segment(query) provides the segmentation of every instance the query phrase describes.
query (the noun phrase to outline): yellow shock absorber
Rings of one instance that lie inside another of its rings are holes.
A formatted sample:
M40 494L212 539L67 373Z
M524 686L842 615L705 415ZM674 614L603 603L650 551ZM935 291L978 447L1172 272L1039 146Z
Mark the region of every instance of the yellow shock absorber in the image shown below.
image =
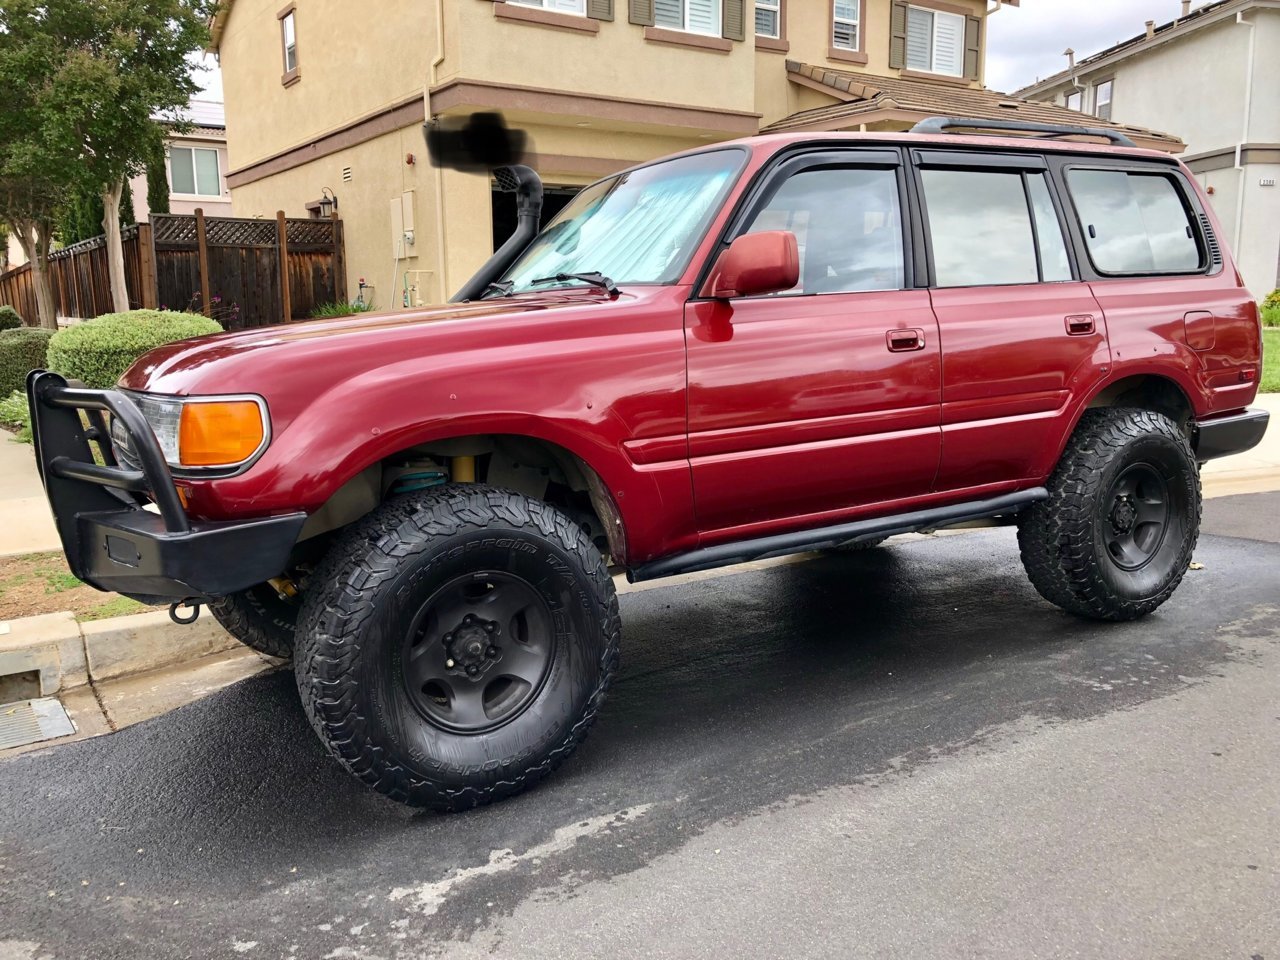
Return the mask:
M474 456L455 456L451 461L451 467L450 471L452 481L458 483L474 483L476 479L476 460Z

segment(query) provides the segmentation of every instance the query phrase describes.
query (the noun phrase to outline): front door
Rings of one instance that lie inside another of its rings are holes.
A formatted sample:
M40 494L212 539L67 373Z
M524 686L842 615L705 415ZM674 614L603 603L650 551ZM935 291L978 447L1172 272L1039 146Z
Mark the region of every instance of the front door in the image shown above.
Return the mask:
M907 258L904 242L903 173L896 150L795 158L782 166L743 219L740 233L790 229L797 237L801 261L801 284L783 294L726 301L692 301L686 308L689 444L698 525L706 543L761 535L784 526L819 526L857 513L857 507L927 494L933 483L939 459L940 356L937 329L927 290L906 290Z

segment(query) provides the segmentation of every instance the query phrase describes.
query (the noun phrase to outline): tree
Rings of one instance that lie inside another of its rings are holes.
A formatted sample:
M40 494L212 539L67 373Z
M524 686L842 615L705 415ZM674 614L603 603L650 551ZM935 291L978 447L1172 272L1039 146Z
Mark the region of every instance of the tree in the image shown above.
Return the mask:
M57 319L48 264L48 257L58 214L65 202L65 188L52 179L39 175L22 175L20 162L4 156L3 141L0 137L0 214L8 231L17 238L31 266L39 323L45 328L57 330Z
M165 214L170 213L170 193L166 161L162 149L148 160L146 168L147 195L147 206L152 213Z
M129 177L141 171L149 157L161 150L166 129L153 118L160 116L181 130L181 112L197 89L187 57L203 48L207 38L207 23L216 0L0 0L0 47L9 49L9 56L0 53L0 113L10 109L5 100L11 91L21 90L18 107L32 126L15 130L27 155L43 155L66 188L81 185L97 191L102 200L112 296L116 310L129 309L120 228L121 198Z

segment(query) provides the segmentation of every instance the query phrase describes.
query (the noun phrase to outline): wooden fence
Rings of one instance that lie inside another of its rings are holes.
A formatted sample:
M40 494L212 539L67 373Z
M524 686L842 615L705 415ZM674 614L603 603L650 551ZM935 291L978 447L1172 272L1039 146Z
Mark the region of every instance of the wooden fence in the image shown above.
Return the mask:
M338 220L288 219L280 212L275 220L206 217L198 210L195 215L152 215L151 222L123 229L126 282L131 308L145 307L202 312L215 317L228 329L250 328L305 318L320 304L347 300L342 223ZM88 319L113 311L103 236L52 253L49 264L56 310L60 316ZM0 303L11 305L32 325L38 316L31 266L25 265L0 275Z

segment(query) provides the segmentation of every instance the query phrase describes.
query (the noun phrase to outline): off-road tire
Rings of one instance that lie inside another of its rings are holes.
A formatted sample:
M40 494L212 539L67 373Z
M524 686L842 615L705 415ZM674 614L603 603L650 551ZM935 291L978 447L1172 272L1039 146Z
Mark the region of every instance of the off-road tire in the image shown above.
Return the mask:
M292 659L299 604L282 600L269 584L261 584L241 592L210 601L208 605L210 611L228 633L245 645L262 654L285 660Z
M1049 498L1022 511L1018 518L1018 540L1023 564L1033 585L1044 598L1075 615L1091 619L1117 621L1137 619L1155 610L1171 596L1187 571L1198 538L1201 515L1201 494L1198 470L1187 437L1169 417L1151 410L1128 408L1086 410L1048 484ZM1126 471L1150 467L1164 484L1169 506L1165 531L1145 567L1124 569L1107 547L1113 507L1110 496Z
M620 618L615 590L601 554L573 520L548 504L509 491L465 483L412 493L391 500L339 536L312 579L313 587L305 596L295 644L295 672L304 710L327 750L351 773L381 793L406 804L449 812L479 806L524 790L554 770L583 741L601 706L619 663ZM414 703L402 645L437 592L479 570L511 570L555 610L546 677L521 712L491 731L467 734L443 728Z

